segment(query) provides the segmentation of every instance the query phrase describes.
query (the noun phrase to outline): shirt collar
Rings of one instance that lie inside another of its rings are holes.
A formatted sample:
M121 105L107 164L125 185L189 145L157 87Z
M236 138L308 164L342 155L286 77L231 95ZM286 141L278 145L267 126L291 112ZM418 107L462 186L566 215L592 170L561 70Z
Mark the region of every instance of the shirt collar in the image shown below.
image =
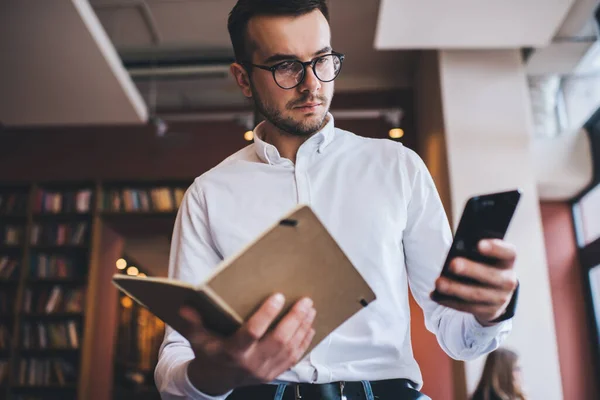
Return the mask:
M281 163L283 159L275 146L264 141L261 134L265 122L263 121L254 129L254 143L256 152L259 158L264 162L272 165ZM315 146L318 152L321 153L333 140L335 133L335 126L334 119L331 113L327 112L327 123L322 129L311 136L301 147L308 146Z

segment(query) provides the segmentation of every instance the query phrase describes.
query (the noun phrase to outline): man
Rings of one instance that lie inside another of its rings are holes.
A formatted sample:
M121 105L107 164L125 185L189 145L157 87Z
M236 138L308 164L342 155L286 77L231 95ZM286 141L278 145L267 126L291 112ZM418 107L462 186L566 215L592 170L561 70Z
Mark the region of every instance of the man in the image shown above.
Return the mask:
M435 333L442 348L454 359L472 359L496 349L511 329L510 311L506 311L517 285L514 269L515 250L501 240L481 242L480 253L500 259L499 265L492 267L458 259L452 264L453 272L483 281L487 286L478 288L438 277L452 237L437 191L424 164L415 153L396 142L363 138L335 128L329 108L344 56L332 50L326 0L239 0L229 16L229 29L237 61L230 68L243 94L252 100L266 120L255 129L255 142L196 179L185 195L174 228L170 261L170 277L194 283L201 281L223 259L235 253L299 203L309 204L374 290L378 299L355 315L300 361L314 334L311 325L316 313L309 298L300 300L273 330L266 330L281 310L283 299L275 293L233 337L221 338L205 330L198 314L187 308L180 312L189 322L189 329L180 334L168 328L155 372L157 385L164 399L367 399L421 399L422 376L411 351L408 286L425 313L427 329ZM437 304L429 297L434 288L463 300Z

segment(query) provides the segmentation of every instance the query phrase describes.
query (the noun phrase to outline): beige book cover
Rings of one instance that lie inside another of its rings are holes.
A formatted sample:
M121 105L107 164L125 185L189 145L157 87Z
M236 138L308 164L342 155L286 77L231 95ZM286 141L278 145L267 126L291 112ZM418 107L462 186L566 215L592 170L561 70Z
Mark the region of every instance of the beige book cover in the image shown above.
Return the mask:
M176 330L180 331L184 323L178 315L179 308L187 304L198 310L206 326L213 331L224 336L232 334L250 317L269 296L277 292L284 294L286 303L282 312L274 324L278 322L296 301L306 296L312 298L317 313L313 326L316 332L307 354L336 328L375 299L375 294L309 206L301 205L285 216L236 255L224 260L204 282L197 286L166 278L133 277L120 274L114 275L113 282L118 288Z

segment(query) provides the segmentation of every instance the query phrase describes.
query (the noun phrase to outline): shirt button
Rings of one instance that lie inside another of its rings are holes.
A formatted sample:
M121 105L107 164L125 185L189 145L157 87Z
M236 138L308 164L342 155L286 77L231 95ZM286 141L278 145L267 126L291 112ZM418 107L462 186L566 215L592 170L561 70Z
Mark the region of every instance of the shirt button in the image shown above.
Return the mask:
M318 370L315 368L312 375L312 383L317 382L318 378Z

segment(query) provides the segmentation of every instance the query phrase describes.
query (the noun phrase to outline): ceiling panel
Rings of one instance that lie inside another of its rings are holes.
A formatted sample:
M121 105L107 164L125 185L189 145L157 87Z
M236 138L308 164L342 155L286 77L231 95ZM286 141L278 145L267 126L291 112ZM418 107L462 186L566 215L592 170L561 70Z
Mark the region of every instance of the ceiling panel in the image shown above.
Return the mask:
M142 123L146 121L147 113L144 103L120 61L119 57L86 0L53 1L21 0L0 3L0 54L9 56L1 59L2 71L0 78L0 121L6 125L28 126L33 125L109 124Z
M540 47L549 44L573 4L575 0L452 0L381 0L375 45L379 49L450 49L454 48L469 49L518 48L525 47Z
M92 3L112 41L123 56L129 60L134 54L136 60L145 57L152 57L153 52L159 51L163 54L171 54L170 59L195 59L199 62L212 57L224 59L231 58L233 54L227 29L227 18L236 0L146 0L148 14L144 16L143 3L126 0L93 0ZM410 86L415 57L414 52L396 51L378 51L373 48L380 1L348 0L329 0L334 48L347 56L342 73L336 82L336 91L359 90ZM237 106L246 102L232 78L228 76L224 78L172 79L162 80L156 85L156 108L193 108L209 106ZM149 85L147 81L135 80L147 102L152 98L149 94ZM156 45L152 44L152 29L156 30L161 42Z

